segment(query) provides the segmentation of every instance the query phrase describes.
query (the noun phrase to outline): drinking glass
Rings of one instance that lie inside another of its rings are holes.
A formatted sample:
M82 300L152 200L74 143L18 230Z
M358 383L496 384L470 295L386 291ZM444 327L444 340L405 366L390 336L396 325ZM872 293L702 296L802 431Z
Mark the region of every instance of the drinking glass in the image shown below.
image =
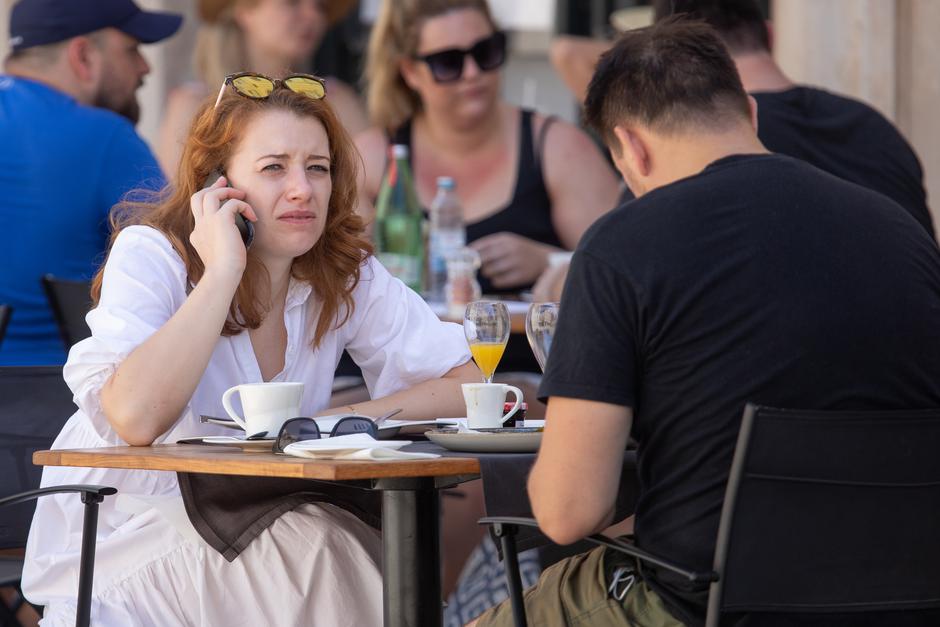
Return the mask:
M494 372L502 356L509 338L511 328L509 311L504 303L492 301L474 301L467 305L464 316L464 330L473 358L483 374L485 383L491 383Z
M531 303L526 316L526 335L531 348L543 373L545 368L557 322L559 307L559 302Z

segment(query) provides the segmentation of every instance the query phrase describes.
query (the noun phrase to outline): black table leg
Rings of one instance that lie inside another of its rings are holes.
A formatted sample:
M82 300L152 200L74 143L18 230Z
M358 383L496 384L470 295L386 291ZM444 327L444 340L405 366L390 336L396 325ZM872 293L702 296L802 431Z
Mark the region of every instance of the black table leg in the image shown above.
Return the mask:
M439 495L433 479L426 478L380 480L376 482L376 488L382 490L383 554L383 595L385 627L440 627L442 623L442 604L440 550L440 506Z

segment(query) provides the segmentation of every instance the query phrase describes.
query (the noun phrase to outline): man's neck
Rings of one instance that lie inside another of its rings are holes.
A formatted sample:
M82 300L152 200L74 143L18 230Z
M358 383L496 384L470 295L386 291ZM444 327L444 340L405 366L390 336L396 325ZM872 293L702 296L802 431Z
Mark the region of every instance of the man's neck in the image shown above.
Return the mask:
M769 52L751 52L734 55L733 58L744 88L748 93L763 92L773 92L784 91L791 88L795 85L782 71Z
M60 71L55 65L47 68L39 68L25 63L7 62L4 66L5 73L11 76L22 78L38 82L67 95L84 104L88 104L77 84L69 80L67 71Z
M655 158L662 164L668 164L655 179L650 180L651 185L648 191L700 173L710 164L728 156L747 154L765 154L769 152L757 138L753 131L743 126L737 129L719 133L701 134L676 140L667 139L660 141L655 149Z

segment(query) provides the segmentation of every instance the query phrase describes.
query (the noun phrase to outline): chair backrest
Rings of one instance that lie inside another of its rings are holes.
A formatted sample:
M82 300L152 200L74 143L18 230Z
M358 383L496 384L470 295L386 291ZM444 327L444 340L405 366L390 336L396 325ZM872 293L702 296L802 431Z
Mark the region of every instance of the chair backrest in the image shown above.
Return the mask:
M795 411L748 405L743 419L722 512L714 564L721 580L713 585L709 597L709 624L717 624L718 605L721 612L869 612L939 608L940 600L940 410L880 411Z
M71 392L63 379L61 366L0 367L0 498L39 487L42 469L32 463L32 452L49 448L64 424L76 409ZM4 508L0 520L0 549L24 547L35 504L30 502Z
M4 304L0 304L0 347L2 344L8 324L12 314L12 307Z
M57 278L52 275L44 275L42 279L42 284L59 329L60 335L67 351L76 343L90 336L91 332L85 321L85 315L91 310L90 282L69 280Z

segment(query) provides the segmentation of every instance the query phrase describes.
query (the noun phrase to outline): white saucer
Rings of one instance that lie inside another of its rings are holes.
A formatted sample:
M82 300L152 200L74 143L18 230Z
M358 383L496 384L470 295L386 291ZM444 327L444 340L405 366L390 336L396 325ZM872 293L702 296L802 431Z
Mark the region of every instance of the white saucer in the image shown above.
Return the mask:
M542 434L542 430L514 429L496 430L481 432L461 432L451 429L428 430L425 434L428 439L447 449L460 452L495 453L532 453L537 452L540 445Z

